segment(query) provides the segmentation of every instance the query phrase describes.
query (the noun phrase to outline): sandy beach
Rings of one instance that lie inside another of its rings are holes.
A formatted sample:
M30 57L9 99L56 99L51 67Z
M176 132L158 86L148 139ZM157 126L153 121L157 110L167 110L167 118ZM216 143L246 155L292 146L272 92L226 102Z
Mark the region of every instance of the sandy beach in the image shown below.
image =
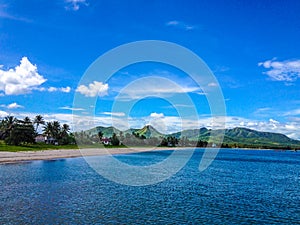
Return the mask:
M87 156L96 156L112 154L120 154L133 153L150 151L159 150L170 150L166 148L104 148L102 149L99 148L95 149L80 149L82 150L74 149L68 149L52 150L30 151L14 152L10 152L0 151L0 164L13 163L23 162L37 160L49 160L65 158L69 158ZM172 148L172 150L176 150L176 148Z
M176 150L191 149L195 149L192 147L174 147L176 148L157 147L153 148L149 147L138 147L134 148L98 148L74 149L47 150L34 151L30 151L10 152L0 151L0 164L14 163L30 161L37 160L50 160L66 158L70 158L88 156L94 156L123 154L135 153L142 152L153 151ZM274 151L273 149L255 149L262 151ZM241 148L239 149L231 149L234 150L252 150L254 149ZM280 150L275 150L276 152Z

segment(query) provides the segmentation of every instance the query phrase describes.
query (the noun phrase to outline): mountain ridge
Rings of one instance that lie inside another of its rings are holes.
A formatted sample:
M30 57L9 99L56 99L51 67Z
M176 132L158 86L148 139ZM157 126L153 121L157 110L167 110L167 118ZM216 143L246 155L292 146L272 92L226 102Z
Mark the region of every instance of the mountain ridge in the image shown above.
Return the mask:
M180 132L176 132L169 134L165 134L161 133L151 125L147 125L140 129L133 128L123 131L111 126L107 127L98 126L87 131L89 134L94 135L99 133L97 132L102 132L103 136L107 137L111 137L115 133L118 135L124 135L128 134L137 136L146 139L152 138L173 137L180 139L184 137L192 141L214 141L214 136L210 137L211 133L214 131L214 133L222 133L224 130L224 135L223 144L230 146L242 146L246 147L250 146L257 147L266 147L264 148L273 147L295 147L300 147L300 140L296 140L289 137L285 135L280 133L259 131L247 128L241 127L230 128L223 130L224 129L215 130L208 129L204 127L197 129L190 129L184 130Z

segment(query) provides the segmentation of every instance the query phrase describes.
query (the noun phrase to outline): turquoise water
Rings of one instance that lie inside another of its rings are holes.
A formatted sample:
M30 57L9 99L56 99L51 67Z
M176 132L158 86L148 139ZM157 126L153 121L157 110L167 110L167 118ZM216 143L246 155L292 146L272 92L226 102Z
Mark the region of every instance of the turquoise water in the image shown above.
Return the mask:
M217 224L275 224L300 224L300 153L250 150L221 150L216 159L208 169L200 173L198 169L203 150L198 148L189 162L183 169L166 181L153 185L141 187L135 187L120 185L104 179L90 168L83 158L66 159L51 161L36 161L27 163L6 165L0 165L0 224L146 224L196 224L200 223ZM115 156L122 161L135 165L148 165L162 160L169 155L171 151L144 153Z

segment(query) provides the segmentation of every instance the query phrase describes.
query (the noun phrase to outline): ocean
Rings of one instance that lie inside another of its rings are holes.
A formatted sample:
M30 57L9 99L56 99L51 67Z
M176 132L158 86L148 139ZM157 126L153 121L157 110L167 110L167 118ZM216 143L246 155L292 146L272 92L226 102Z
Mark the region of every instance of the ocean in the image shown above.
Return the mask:
M156 184L141 186L128 186L116 183L104 178L93 170L83 158L73 158L56 160L36 161L14 164L0 165L0 224L300 224L300 152L222 149L209 167L201 173L198 168L204 149L197 149L186 165L177 173L166 180ZM139 153L113 156L117 159L125 163L138 166L160 162L167 158L172 152L171 150Z

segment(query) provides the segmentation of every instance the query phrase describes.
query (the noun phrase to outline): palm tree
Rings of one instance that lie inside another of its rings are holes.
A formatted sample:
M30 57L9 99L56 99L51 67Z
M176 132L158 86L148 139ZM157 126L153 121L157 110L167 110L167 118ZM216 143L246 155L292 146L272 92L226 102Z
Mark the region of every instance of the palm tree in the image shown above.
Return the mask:
M47 122L44 127L43 132L47 137L51 137L55 139L57 142L60 138L61 140L61 126L59 122L57 121L53 121L51 122Z
M102 143L103 133L104 132L99 131L98 134L99 139L100 143Z
M5 124L7 129L11 129L16 122L16 118L13 116L7 116L6 118L5 116L4 122L5 120Z
M59 138L61 131L61 126L59 122L60 121L53 121L52 124L53 129L53 133L52 133L54 138L57 139Z
M1 122L1 139L4 139L8 137L9 135L10 137L10 133L15 125L17 121L17 119L15 117L11 116L6 116Z
M120 141L119 140L116 134L117 133L113 133L111 140L111 144L114 146L119 146Z
M23 142L26 143L34 143L35 132L33 124L30 118L26 116L23 120L18 120L15 127L14 128L14 135L19 136L20 137L11 137L13 141L16 144Z
M43 129L43 133L47 135L48 136L53 136L53 126L52 122L47 122L44 127Z
M1 134L1 138L4 139L7 144L16 145L18 145L22 143L34 143L34 138L35 134L34 132L34 128L31 121L29 117L25 117L24 120L19 120L15 118L12 116L7 116L2 122L2 130L4 127L4 133Z
M23 121L25 124L32 124L31 121L31 119L30 118L26 116Z
M62 136L67 136L70 130L70 128L68 124L63 124L63 125L61 129Z
M34 120L34 124L36 124L35 132L36 132L37 134L38 130L39 125L45 125L45 123L44 119L41 115L37 115Z

